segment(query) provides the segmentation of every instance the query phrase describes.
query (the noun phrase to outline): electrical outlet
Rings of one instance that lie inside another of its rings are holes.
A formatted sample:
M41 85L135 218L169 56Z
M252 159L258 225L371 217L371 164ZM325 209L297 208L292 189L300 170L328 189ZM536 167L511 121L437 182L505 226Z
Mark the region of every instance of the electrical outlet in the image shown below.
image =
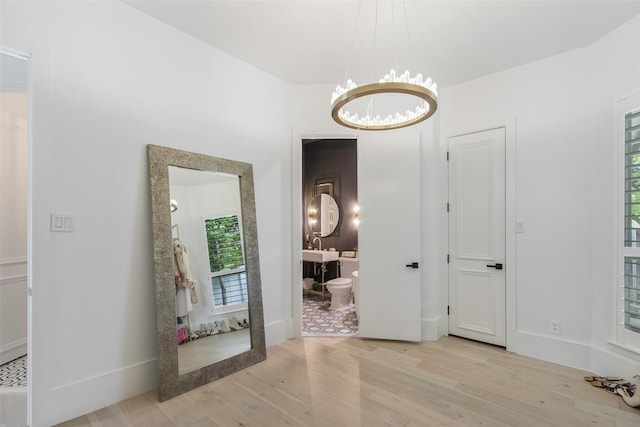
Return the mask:
M559 320L551 320L550 325L550 331L552 334L556 334L560 335L561 333L561 325Z

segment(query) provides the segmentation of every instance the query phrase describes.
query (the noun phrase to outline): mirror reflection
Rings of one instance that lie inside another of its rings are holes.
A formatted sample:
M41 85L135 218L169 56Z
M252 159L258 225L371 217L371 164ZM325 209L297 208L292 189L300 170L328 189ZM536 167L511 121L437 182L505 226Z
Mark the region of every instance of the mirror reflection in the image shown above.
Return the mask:
M332 234L338 225L340 217L340 213L337 202L335 200L332 196L326 193L321 193L312 199L307 210L307 218L308 224L313 234L320 237L326 237Z
M262 361L266 354L252 164L153 145L148 145L149 172L151 193L157 335L157 362L159 398L161 402Z
M172 239L174 255L174 274L176 290L176 314L179 373L183 374L246 351L250 349L247 279L245 265L239 178L237 175L169 166L169 181L171 204Z

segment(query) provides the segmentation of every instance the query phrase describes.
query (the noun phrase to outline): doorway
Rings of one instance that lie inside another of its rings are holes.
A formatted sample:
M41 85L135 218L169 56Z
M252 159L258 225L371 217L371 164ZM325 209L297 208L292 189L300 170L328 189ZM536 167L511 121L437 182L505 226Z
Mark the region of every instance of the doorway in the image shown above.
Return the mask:
M506 179L506 129L502 127L494 129L451 137L448 141L448 155L449 193L448 198L449 240L449 333L455 335L501 346L506 346Z
M297 282L301 282L302 302L301 315L303 336L356 336L358 332L356 304L357 296L352 273L358 270L358 217L357 140L350 138L302 139L302 239L301 246L303 250L302 275Z
M0 357L0 425L27 426L27 411L28 303L27 299L28 277L27 247L28 243L28 157L29 135L29 57L0 46L0 124L2 135L0 139Z
M355 295L359 337L381 339L420 341L422 337L421 324L421 306L420 243L421 233L420 222L421 212L420 183L422 156L420 131L401 129L392 132L337 136L331 138L357 140L357 196L360 209L358 216L358 277ZM293 313L292 331L294 336L302 336L302 292L303 264L300 246L306 247L306 236L303 232L305 217L302 186L302 140L307 138L295 132L292 142L292 209L292 267ZM314 135L308 139L321 139Z

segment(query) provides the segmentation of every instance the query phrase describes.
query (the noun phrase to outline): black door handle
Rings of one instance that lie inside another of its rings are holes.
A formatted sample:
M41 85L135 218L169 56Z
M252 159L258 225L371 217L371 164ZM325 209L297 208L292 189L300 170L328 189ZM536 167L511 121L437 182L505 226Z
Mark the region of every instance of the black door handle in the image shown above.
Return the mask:
M406 267L412 268L414 269L418 269L419 267L419 266L418 262L414 262L410 264L405 265L407 266Z
M486 265L487 267L494 268L498 270L502 270L503 268L503 264L499 263L494 264L496 265Z

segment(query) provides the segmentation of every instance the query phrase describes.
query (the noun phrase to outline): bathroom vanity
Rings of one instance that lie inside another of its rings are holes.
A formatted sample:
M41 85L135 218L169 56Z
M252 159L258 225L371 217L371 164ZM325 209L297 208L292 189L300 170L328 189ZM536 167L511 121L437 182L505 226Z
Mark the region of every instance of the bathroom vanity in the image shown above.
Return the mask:
M322 300L324 303L325 293L327 292L326 287L325 274L327 270L326 264L330 262L338 262L339 252L335 251L324 251L316 249L303 249L302 256L303 261L316 264L320 264L321 274L321 291L316 291L312 289L305 291L322 296Z

